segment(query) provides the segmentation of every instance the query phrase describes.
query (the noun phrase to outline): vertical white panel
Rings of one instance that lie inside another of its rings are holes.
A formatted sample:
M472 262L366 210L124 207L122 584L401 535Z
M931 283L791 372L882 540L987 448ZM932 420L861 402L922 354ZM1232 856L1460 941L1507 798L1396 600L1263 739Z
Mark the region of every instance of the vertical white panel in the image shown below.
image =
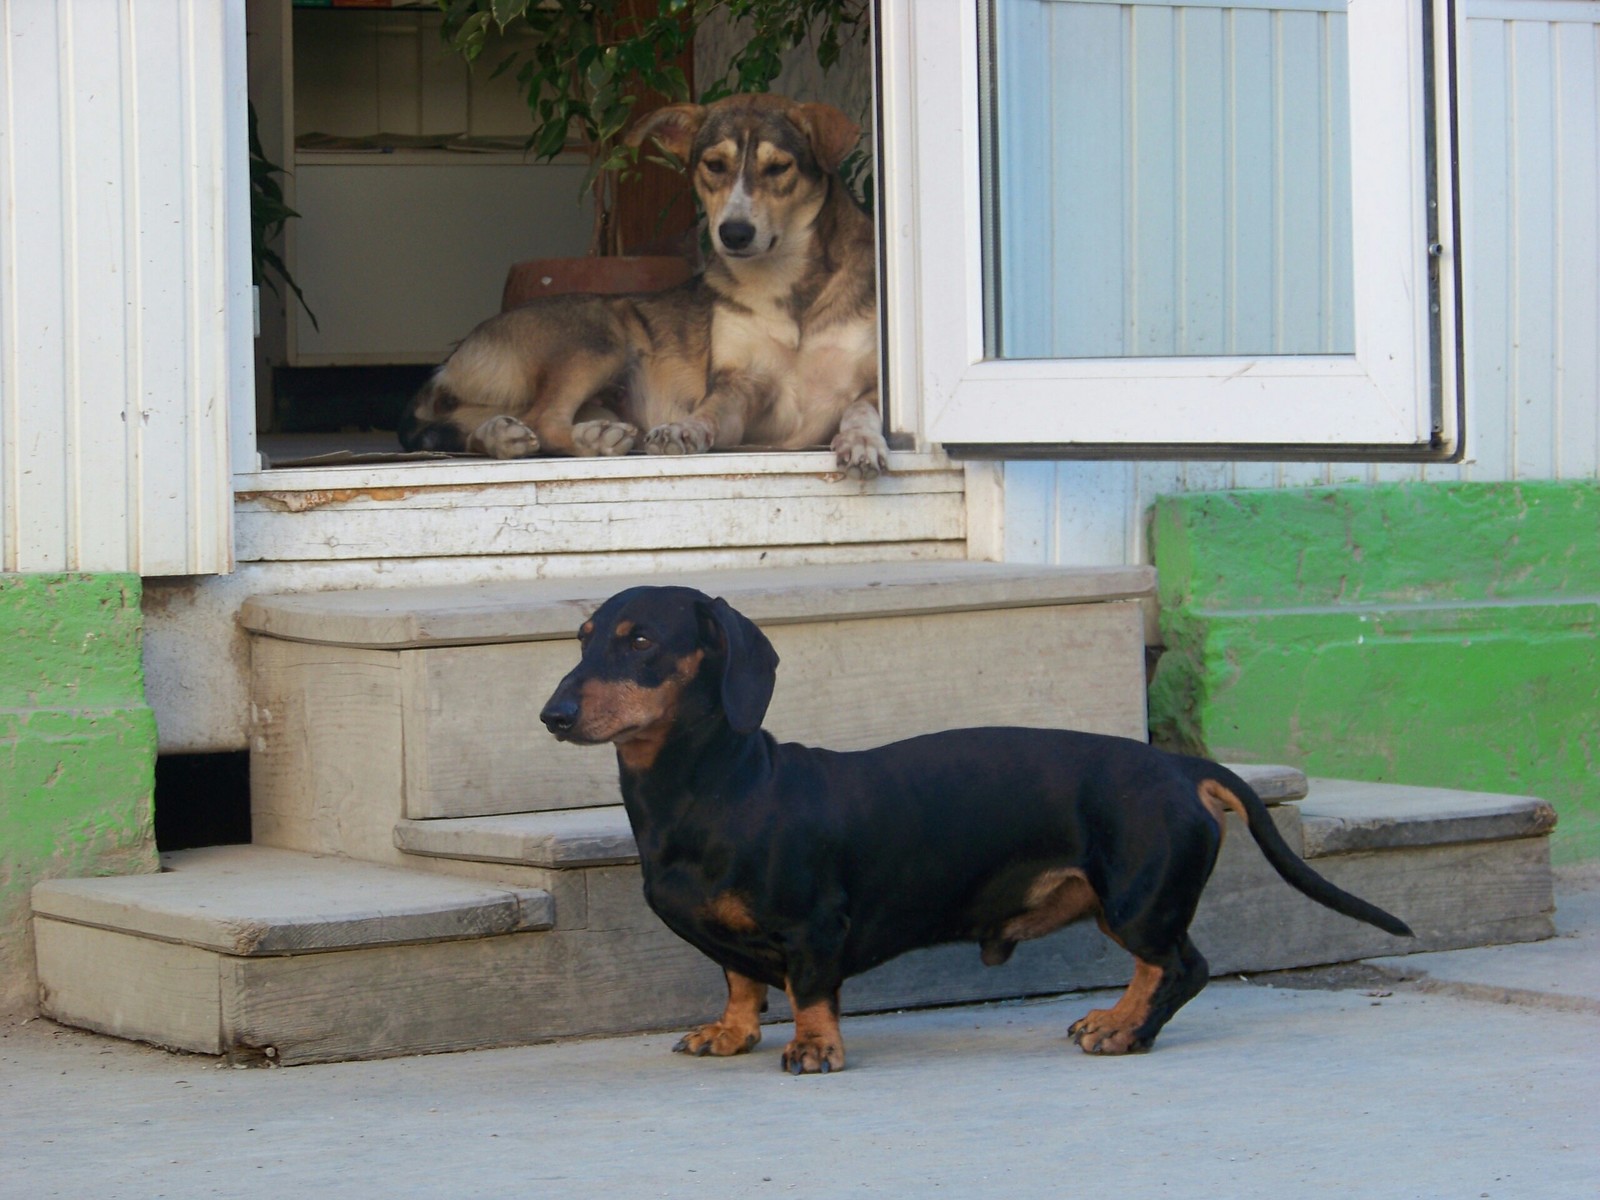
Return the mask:
M1554 360L1555 432L1555 476L1600 475L1600 85L1600 26L1573 22L1553 25L1556 158L1555 195L1558 246L1554 300L1558 327Z
M1234 10L1228 14L1230 78L1229 240L1229 353L1241 353L1245 347L1256 349L1272 346L1274 267L1273 240L1265 234L1274 227L1276 180L1273 129L1275 101L1273 14L1260 10Z
M1003 228L1025 231L1034 242L1030 253L1000 275L1000 325L1003 332L1002 353L1019 357L1044 357L1052 352L1051 266L1059 260L1055 235L1060 231L1050 217L1053 198L1046 173L1036 170L1037 147L1049 144L1052 121L1060 111L1060 125L1071 128L1078 120L1062 99L1052 96L1049 104L1040 104L1007 89L996 98L1002 140L995 151L1000 178L998 221ZM998 28L997 65L1002 71L1033 76L1046 70L1050 51L1049 26L1043 5L1016 7Z
M1511 34L1511 113L1514 262L1512 286L1516 301L1512 338L1515 349L1511 402L1513 441L1510 469L1511 478L1540 478L1552 474L1555 458L1554 351L1555 347L1554 270L1556 258L1554 196L1555 161L1551 28L1543 22L1513 22Z
M1512 171L1509 91L1510 63L1504 23L1496 21L1468 21L1461 92L1463 103L1463 213L1465 252L1466 357L1469 404L1468 436L1469 478L1505 478L1506 448L1511 442L1510 413L1504 399L1509 393L1513 302L1510 240Z
M1133 6L1130 44L1129 159L1132 182L1130 197L1132 240L1129 273L1132 288L1126 353L1131 356L1177 354L1177 197L1180 190L1177 138L1177 16L1173 8L1157 5ZM1075 181L1062 181L1058 187L1075 187Z
M1056 540L1056 551L1051 561L1066 566L1085 566L1132 561L1138 540L1122 514L1137 496L1137 472L1134 464L1114 461L1102 462L1082 461L1053 463Z
M1324 140L1324 161L1322 167L1326 239L1323 248L1324 311L1326 324L1325 345L1348 348L1355 346L1353 260L1348 250L1353 244L1352 199L1348 192L1348 176L1342 165L1350 162L1351 144L1349 73L1344 68L1348 61L1348 21L1325 15L1322 22L1322 66L1328 136Z
M181 504L181 489L188 473L188 445L183 426L191 323L195 316L188 303L188 278L202 266L191 259L186 207L188 178L193 166L186 140L183 79L175 69L175 53L185 42L182 14L174 4L148 2L131 6L129 85L124 94L135 120L130 180L133 257L130 274L134 400L134 455L138 476L151 482L158 492L135 494L134 553L140 560L183 561L188 535L186 513L172 521L169 505Z
M1276 145L1278 176L1274 193L1277 204L1274 228L1276 258L1274 350L1281 353L1310 353L1322 348L1324 330L1321 318L1323 248L1327 218L1322 206L1324 198L1322 136L1325 123L1320 36L1322 13L1282 12L1273 14L1277 57ZM1317 271L1307 270L1307 264L1317 264Z
M62 100L67 152L63 166L67 236L62 264L67 295L64 346L66 361L67 468L73 497L69 563L118 561L129 542L128 509L137 498L137 479L129 472L128 447L130 432L124 365L124 303L119 274L106 278L107 265L124 262L126 195L120 173L107 173L103 165L123 162L125 149L120 50L124 16L115 0L92 0L63 7Z
M11 2L6 6L7 178L0 209L6 228L8 274L0 308L8 327L6 375L6 505L11 532L5 570L71 570L70 528L72 505L67 470L68 423L64 345L67 316L63 264L67 252L63 224L65 196L60 149L65 139L61 108L61 32L56 4Z
M1049 109L1051 172L1015 172L1032 176L1031 186L1043 190L1045 207L1037 218L1039 228L1050 228L1055 254L1041 263L1040 308L1053 315L1052 340L1044 353L1117 356L1126 353L1128 179L1123 98L1129 22L1121 8L1110 5L1072 5L1073 13L1055 14L1047 34L1034 43L1053 65ZM1051 299L1052 280L1080 280L1074 295ZM1016 97L1017 107L1040 109L1035 97L1023 93ZM1050 5L1019 6L1017 14L1049 12ZM1052 186L1060 178L1073 178L1075 186L1063 189Z
M1057 511L1054 483L1055 464L1047 462L1013 462L1005 465L1005 482L1004 561L1016 563L1054 563L1059 561L1059 548L1055 535Z
M238 101L228 100L226 22L237 18L237 53L242 63L242 7L168 0L0 0L0 353L0 568L13 571L130 570L146 574L186 574L228 569L232 555L225 433L229 390L248 380L248 314L238 276L247 259L242 128L242 71L237 72ZM238 238L229 246L229 198L239 209ZM239 137L226 133L236 117Z
M1225 296L1226 262L1226 164L1227 153L1225 15L1222 9L1193 8L1178 10L1181 102L1178 109L1181 192L1178 345L1182 354L1209 355L1227 353Z
M16 367L19 360L14 347L14 313L0 305L0 571L15 570L19 508L15 494L17 434L15 424ZM0 3L0 302L17 298L15 262L14 210L8 198L14 193L14 144L10 131L14 124L12 96L13 72L10 59L15 39L10 6Z

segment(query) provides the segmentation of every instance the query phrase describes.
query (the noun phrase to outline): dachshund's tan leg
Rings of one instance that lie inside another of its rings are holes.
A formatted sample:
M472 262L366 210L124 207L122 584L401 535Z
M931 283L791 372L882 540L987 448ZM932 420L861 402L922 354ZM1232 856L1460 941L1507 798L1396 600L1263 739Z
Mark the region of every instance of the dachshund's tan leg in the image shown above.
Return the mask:
M839 1022L839 1000L837 991L825 999L802 1005L796 1001L791 987L788 992L794 1013L795 1035L783 1051L782 1062L784 1069L794 1074L830 1072L844 1069L845 1057Z
M673 1047L674 1051L699 1056L729 1056L747 1052L759 1043L761 1036L759 1018L766 1005L768 986L729 970L725 972L728 988L728 997L723 1014L718 1020L698 1027L683 1036Z

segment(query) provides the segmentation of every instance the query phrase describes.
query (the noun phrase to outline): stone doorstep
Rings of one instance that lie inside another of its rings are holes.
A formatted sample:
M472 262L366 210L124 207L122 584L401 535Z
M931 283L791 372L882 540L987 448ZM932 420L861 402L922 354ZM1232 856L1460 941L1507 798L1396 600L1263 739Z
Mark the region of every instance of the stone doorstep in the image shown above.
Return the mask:
M553 904L547 891L258 847L229 847L172 854L162 875L44 883L35 888L36 932L47 1015L72 1025L206 1053L269 1057L285 1063L369 1058L687 1025L715 1011L723 992L718 973L644 911L635 885L607 870L562 873L610 896L604 917L570 930L552 929ZM1323 781L1315 798L1280 808L1279 824L1318 826L1324 849L1339 831L1360 851L1395 846L1398 854L1335 853L1320 867L1336 882L1408 916L1420 931L1418 949L1442 949L1549 937L1548 866L1546 805L1536 800ZM1245 837L1232 837L1195 924L1216 973L1275 969L1395 953L1395 940L1333 914L1286 890ZM1122 984L1129 970L1122 954L1089 925L1023 946L1005 972L982 967L970 946L946 946L905 956L853 981L846 1006L852 1011L980 1000ZM584 855L614 863L631 843L620 808L545 814L546 856L569 868ZM1493 836L1498 829L1514 840L1460 844ZM1456 844L1422 844L1422 834Z
M1300 805L1304 857L1310 859L1364 851L1403 849L1519 839L1549 834L1557 822L1553 806L1535 797L1319 778L1309 781L1309 795Z
M37 884L31 893L34 915L237 956L282 956L389 945L453 940L548 929L554 925L553 901L547 891L471 882L435 873L255 846L226 846L164 854L162 873L111 878L60 879Z
M386 649L574 638L581 622L609 596L633 584L682 584L722 596L752 620L764 624L819 622L886 616L1077 604L1153 596L1155 579L1151 567L1063 568L979 562L907 562L710 571L680 575L621 576L256 596L244 602L238 619L252 633L295 641Z
M401 820L395 827L395 845L403 852L421 856L561 869L576 869L638 862L637 850L625 812L620 805L479 817ZM1274 765L1244 765L1231 768L1249 783L1269 806L1306 796L1306 776L1294 768Z

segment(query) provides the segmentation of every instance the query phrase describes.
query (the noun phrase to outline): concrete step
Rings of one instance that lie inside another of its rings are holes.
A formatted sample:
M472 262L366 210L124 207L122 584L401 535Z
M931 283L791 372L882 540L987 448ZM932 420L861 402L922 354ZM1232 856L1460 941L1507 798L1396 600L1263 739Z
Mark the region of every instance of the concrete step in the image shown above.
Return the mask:
M605 598L637 578L588 579L257 597L245 604L239 618L252 635L252 807L257 843L398 864L392 831L399 820L445 819L615 804L619 797L612 749L556 744L537 724L538 709L577 659L576 628ZM778 737L843 749L860 748L935 729L977 724L1063 726L1143 738L1146 732L1142 601L1154 587L1148 568L1067 569L970 562L930 562L784 568L649 577L647 582L688 584L721 596L762 626L782 659L766 726Z
M410 855L561 870L637 863L637 850L625 811L620 804L602 807L508 814L452 819L402 820L395 826L395 845ZM1305 774L1292 767L1272 765L1234 765L1235 769L1270 806L1304 797L1308 790Z
M309 992L302 984L330 963L366 961L385 954L424 963L435 946L470 943L513 943L554 924L553 900L547 891L463 881L436 874L251 846L227 846L167 854L159 875L44 881L31 892L43 1014L66 1023L185 1050L235 1054L280 1049L292 1060L301 1041L337 1024L343 1038L383 1052L394 1015L388 1007L367 1005L365 987L346 994ZM435 1001L470 1005L475 979L449 980Z
M1214 972L1263 971L1370 957L1543 939L1552 936L1554 905L1549 843L1556 816L1551 805L1540 798L1312 778L1305 799L1272 810L1288 843L1330 881L1394 913L1413 927L1415 939L1398 939L1329 911L1288 888L1266 862L1236 818L1229 817L1230 832L1193 928L1195 940L1212 960Z
M1310 781L1292 767L1234 766L1272 806L1276 822L1288 843L1334 882L1403 916L1419 935L1412 941L1397 939L1320 907L1286 886L1266 862L1240 822L1232 816L1219 865L1198 912L1193 933L1217 973L1273 970L1391 954L1550 937L1552 900L1547 837L1554 820L1550 806L1539 799L1326 780ZM533 870L560 896L558 928L622 926L648 930L654 920L642 900L634 842L623 809L614 807L397 824L395 842L423 868L474 870L487 878ZM983 968L969 946L946 947L909 955L849 983L844 1000L855 1011L1042 994L1125 982L1132 965L1125 955L1087 924L1022 947L1000 972ZM680 947L685 971L699 957Z
M720 970L665 929L643 903L630 834L618 808L405 824L395 836L419 849L409 870L246 846L170 855L160 876L41 883L33 894L44 1013L66 1023L183 1049L295 1063L516 1044L577 1035L682 1027L716 1015L724 996ZM1417 939L1396 939L1322 909L1281 883L1234 817L1193 933L1217 975L1550 936L1553 905L1548 855L1549 805L1535 799L1316 781L1306 799L1273 806L1274 820L1296 850L1318 847L1317 870L1412 923ZM984 969L971 945L914 952L850 982L843 997L850 1012L1051 993L1124 984L1132 969L1125 954L1087 922L1021 947L1006 968ZM1297 773L1271 769L1257 775L1259 790L1281 796L1304 790ZM437 871L472 872L487 877L469 883Z
M1548 835L1556 825L1555 809L1548 802L1523 796L1319 778L1310 783L1310 798L1301 807L1305 857L1312 858L1362 851L1508 840Z

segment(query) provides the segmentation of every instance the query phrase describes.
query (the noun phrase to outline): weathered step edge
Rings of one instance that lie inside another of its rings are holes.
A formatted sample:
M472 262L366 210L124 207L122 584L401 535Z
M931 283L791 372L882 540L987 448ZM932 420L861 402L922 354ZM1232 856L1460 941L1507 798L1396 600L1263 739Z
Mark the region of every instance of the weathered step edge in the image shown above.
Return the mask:
M43 881L31 893L35 916L244 957L295 955L378 946L468 939L553 928L554 902L548 891L465 881L436 873L254 846L226 846L164 854L165 871L154 875Z
M1304 857L1310 859L1357 852L1510 840L1548 835L1558 820L1553 805L1536 797L1318 778L1311 780L1309 796L1301 805Z
M619 805L478 817L400 820L395 827L395 847L412 855L559 869L576 869L638 862L637 848L625 812ZM1236 765L1231 768L1247 781L1269 806L1306 796L1307 778L1295 768L1275 765Z
M287 640L356 647L394 649L572 638L581 622L612 593L637 584L682 584L722 596L757 623L780 624L1125 600L1153 595L1155 579L1150 567L1060 568L977 562L907 562L710 571L679 575L620 576L256 596L242 604L238 620L250 632Z

